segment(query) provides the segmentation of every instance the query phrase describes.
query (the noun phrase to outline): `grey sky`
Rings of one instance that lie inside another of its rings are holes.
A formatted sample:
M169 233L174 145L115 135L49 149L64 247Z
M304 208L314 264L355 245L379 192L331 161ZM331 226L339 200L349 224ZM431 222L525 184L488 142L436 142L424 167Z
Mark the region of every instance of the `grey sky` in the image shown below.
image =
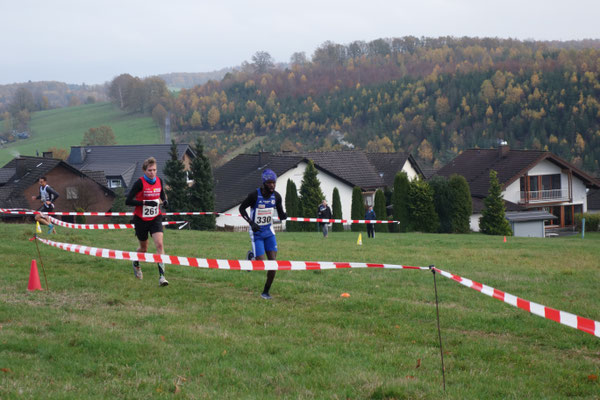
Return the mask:
M213 1L191 0L99 0L0 0L0 46L3 55L0 64L0 84L29 81L54 80L70 83L104 83L122 72L142 77L171 72L206 72L237 65L250 60L255 51L266 50L278 61L287 62L293 52L304 51L309 58L315 49L327 40L342 44L358 40L368 41L379 38L408 36L452 36L491 37L546 40L571 40L600 37L597 18L600 13L600 0L505 0L492 2L484 0L362 0L309 0L290 2L283 0L229 0Z

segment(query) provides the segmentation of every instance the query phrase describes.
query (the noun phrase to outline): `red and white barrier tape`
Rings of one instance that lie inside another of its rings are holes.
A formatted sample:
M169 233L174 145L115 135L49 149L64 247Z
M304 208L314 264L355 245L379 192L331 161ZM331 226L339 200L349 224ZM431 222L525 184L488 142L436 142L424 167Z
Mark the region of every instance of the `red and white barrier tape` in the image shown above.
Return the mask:
M547 307L515 296L486 285L476 282L436 268L433 269L445 277L455 281L465 286L536 315L582 331L593 335L600 338L600 322L590 319L581 317L577 315Z
M428 267L420 267L389 264L342 262L304 261L256 260L235 260L209 259L164 255L152 253L141 253L99 248L52 241L36 236L37 240L47 245L71 252L112 259L162 263L169 264L190 266L200 268L255 271L274 270L317 270L355 268L411 269L428 270Z
M335 219L308 218L296 217L289 217L286 219L290 221L309 222L334 223L360 224L385 224L400 223L399 221L389 220L357 220Z
M399 221L389 220L359 220L310 218L298 217L289 217L286 219L290 221L307 222L334 223L357 224L385 224L400 223ZM133 216L133 212L43 212L48 215L67 216ZM161 215L174 216L188 216L211 215L224 216L241 217L241 214L236 214L213 212L165 212ZM0 209L0 213L24 215L28 215L41 214L41 212L32 210Z
M200 268L253 271L276 270L317 270L357 268L408 269L429 270L429 267L409 266L390 264L344 262L302 261L258 260L234 260L210 259L132 252L92 247L53 241L36 236L35 238L44 244L67 251L99 257L112 259L148 262L161 262L167 264L182 265ZM539 316L585 332L600 338L600 322L562 311L550 308L515 296L488 286L436 268L432 268L438 273L465 286Z
M78 224L65 222L49 216L50 221L54 224L58 226L74 229L93 230L100 230L123 229L132 229L135 227L134 224ZM187 221L165 221L161 223L164 225L187 224Z

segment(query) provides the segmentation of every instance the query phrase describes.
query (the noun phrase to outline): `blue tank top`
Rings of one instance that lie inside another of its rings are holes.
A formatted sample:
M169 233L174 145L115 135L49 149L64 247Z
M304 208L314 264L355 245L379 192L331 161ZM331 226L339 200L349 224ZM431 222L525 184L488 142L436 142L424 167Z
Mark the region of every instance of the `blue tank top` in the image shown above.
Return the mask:
M260 231L255 233L254 236L258 238L266 238L275 235L275 233L272 227L272 222L276 205L276 198L274 193L267 198L263 197L260 188L257 189L258 195L256 204L251 208L251 219L260 226Z

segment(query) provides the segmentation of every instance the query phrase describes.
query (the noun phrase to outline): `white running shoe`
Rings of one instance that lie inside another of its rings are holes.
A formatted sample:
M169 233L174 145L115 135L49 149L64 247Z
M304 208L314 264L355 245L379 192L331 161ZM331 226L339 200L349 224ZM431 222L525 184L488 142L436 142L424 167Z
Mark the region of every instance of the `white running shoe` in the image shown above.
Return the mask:
M168 282L164 276L160 276L159 281L159 286L161 287L168 286L169 283Z
M133 261L132 265L133 265L134 276L138 279L142 280L143 278L143 274L141 268L139 264L139 261Z

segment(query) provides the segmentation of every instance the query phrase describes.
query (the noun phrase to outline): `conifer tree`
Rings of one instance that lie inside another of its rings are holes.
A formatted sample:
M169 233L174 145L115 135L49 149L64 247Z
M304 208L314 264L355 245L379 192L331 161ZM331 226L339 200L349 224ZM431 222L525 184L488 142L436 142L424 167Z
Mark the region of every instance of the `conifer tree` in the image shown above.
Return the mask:
M392 195L393 215L394 220L401 222L397 225L399 232L406 232L410 230L411 223L410 222L408 208L408 196L409 180L407 174L404 172L400 172L395 176L394 183L394 190Z
M375 194L374 205L374 209L377 220L387 220L387 212L386 207L385 196L384 192L380 189L378 189ZM388 232L388 224L375 224L375 232Z
M365 207L361 189L355 186L352 193L351 215L351 219L357 219L362 220L365 216ZM366 232L366 224L352 224L350 229L354 232Z
M435 176L428 181L428 182L433 190L435 211L438 215L440 224L438 232L443 233L451 233L452 231L451 211L452 201L450 197L449 184L447 178L440 176Z
M417 231L433 233L438 231L439 226L439 219L435 209L433 194L433 190L428 184L428 183L420 179L416 179L409 183L408 199L408 203L410 218L413 229Z
M472 214L472 200L469 185L465 178L463 176L454 174L450 178L448 183L449 185L451 210L451 214L450 216L452 229L450 230L454 233L470 233L470 218Z
M501 235L508 236L513 234L509 223L505 216L505 209L501 187L498 180L496 170L490 170L490 181L488 195L484 200L484 207L479 222L480 231L485 234L492 235Z
M343 219L341 201L339 191L337 187L334 187L332 197L332 213L334 219ZM332 230L335 232L339 232L344 231L343 223L334 223L332 226Z
M193 182L192 186L188 188L189 196L189 205L192 211L214 211L213 177L210 164L208 159L204 154L204 147L201 139L199 136L194 145L193 150L197 156L191 161L190 175ZM215 225L215 215L192 216L191 223L192 229L207 230L214 229Z
M116 195L110 210L112 212L127 212L133 209L129 207L125 204L126 200L125 192L123 187L119 187L114 190ZM131 217L123 216L119 216L112 219L112 222L117 223L124 224L129 223Z
M325 197L320 186L320 182L317 177L317 171L312 160L309 160L301 183L300 192L300 209L302 212L302 217L311 218L315 218L317 215L319 205ZM312 231L316 230L315 223L302 222L303 230L308 231Z
M286 187L285 208L288 217L300 217L299 208L299 200L296 186L294 182L288 178ZM286 231L292 232L293 231L299 231L299 223L295 221L291 221L287 220L286 223Z
M170 150L170 159L166 162L164 170L165 182L165 190L168 200L170 211L189 211L188 200L188 188L186 175L183 162L179 160L176 143L173 139Z

